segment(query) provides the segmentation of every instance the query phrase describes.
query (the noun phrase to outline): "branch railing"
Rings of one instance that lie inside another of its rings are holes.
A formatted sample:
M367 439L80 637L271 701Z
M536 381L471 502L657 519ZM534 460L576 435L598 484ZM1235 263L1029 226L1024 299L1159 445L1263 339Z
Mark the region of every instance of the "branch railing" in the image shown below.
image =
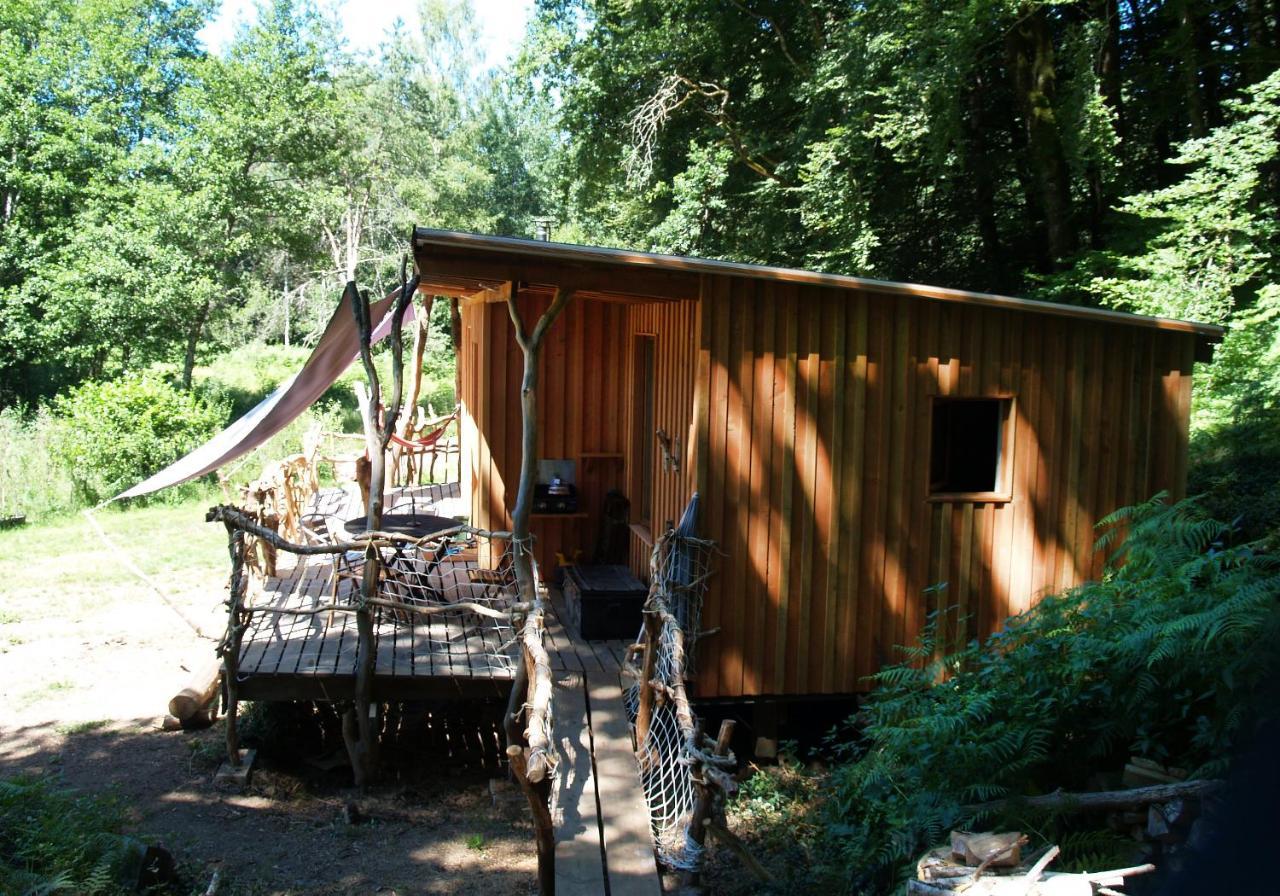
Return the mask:
M256 521L251 513L231 505L220 505L208 510L206 521L224 523L232 564L227 627L216 651L223 662L226 693L227 747L230 764L239 765L240 755L236 718L244 640L256 615L310 616L340 613L388 614L393 618L426 617L476 617L510 635L503 639L503 652L491 658L497 672L516 672L517 663L511 656L528 641L527 620L536 608L517 599L510 559L503 553L493 570L487 570L479 585L429 569L443 542L462 539L511 544L511 533L483 530L460 524L419 539L388 532L368 532L351 539L314 544L296 544ZM274 551L301 557L326 557L333 563L334 586L329 599L305 606L254 604L249 595L267 593L265 588L249 589L255 570L246 560L251 538L269 544ZM344 595L337 586L339 564L348 558L380 564L380 573L375 590L370 594L353 585ZM392 563L383 558L390 553L400 558ZM429 585L417 579L435 574ZM370 652L376 670L376 650ZM473 591L480 590L484 596L477 599Z
M634 680L627 693L627 704L633 719L637 760L659 858L671 869L681 871L691 883L702 868L707 829L721 830L725 799L737 790L732 771L737 762L729 748L734 722L725 720L715 740L705 735L689 701L686 684L693 646L697 639L702 597L712 573L710 560L716 549L714 543L669 530L655 542L650 559L650 587L644 610L644 625L639 639L629 648L623 674Z
M533 822L537 852L539 894L549 896L555 892L555 847L552 803L557 765L554 752L552 702L553 685L549 655L545 647L545 605L537 584L532 599L521 603L523 620L518 620L520 655L504 721L507 744L506 752L511 773L529 805ZM540 582L536 562L529 556L534 583Z

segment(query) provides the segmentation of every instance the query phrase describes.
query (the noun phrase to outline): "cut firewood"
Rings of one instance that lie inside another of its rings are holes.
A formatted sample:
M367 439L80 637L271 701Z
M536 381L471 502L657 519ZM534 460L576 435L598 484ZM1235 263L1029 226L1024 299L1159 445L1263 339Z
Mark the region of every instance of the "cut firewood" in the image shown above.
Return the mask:
M169 701L168 708L170 714L180 720L185 721L210 704L217 693L222 668L220 660L211 656L208 661L199 667L179 692Z
M1026 841L1021 832L999 833L969 833L955 831L951 833L951 848L953 858L970 866L1001 867L1016 866L1020 861L1020 848Z

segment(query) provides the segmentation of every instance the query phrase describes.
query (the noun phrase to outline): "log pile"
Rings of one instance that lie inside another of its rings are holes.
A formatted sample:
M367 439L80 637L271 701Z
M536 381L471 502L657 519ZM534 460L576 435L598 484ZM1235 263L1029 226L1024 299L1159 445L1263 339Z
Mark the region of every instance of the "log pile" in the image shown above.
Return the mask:
M1065 873L1046 870L1060 856L1057 845L1025 854L1028 838L1017 832L975 834L953 830L949 845L930 850L918 861L916 879L909 883L908 893L923 896L963 892L972 896L1087 896L1117 896L1129 878L1156 870L1154 859L1176 872L1188 845L1197 840L1196 825L1204 826L1202 804L1208 805L1223 783L1209 780L1186 781L1169 774L1130 776L1127 768L1125 781L1160 781L1152 785L1122 790L1081 793L1054 793L1028 798L1017 798L963 807L964 814L972 816L1031 811L1060 814L1091 813L1102 815L1113 830L1133 836L1136 865L1099 872Z
M907 892L913 896L936 896L961 893L978 896L1116 896L1129 878L1155 871L1155 865L1146 864L1097 872L1068 873L1047 871L1048 866L1060 855L1057 845L1038 852L1034 861L1022 861L1021 852L1028 838L1019 832L976 834L952 831L950 845L931 850L917 863L917 879L909 882Z

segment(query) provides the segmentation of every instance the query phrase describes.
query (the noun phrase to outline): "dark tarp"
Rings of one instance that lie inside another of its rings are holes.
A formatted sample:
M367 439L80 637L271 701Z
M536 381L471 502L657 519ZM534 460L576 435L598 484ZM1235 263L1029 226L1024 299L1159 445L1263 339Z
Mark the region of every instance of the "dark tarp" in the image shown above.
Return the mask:
M315 402L350 366L359 356L359 337L352 309L342 301L331 318L315 349L300 371L225 430L167 467L112 499L136 497L189 481L211 472L251 451L285 428ZM370 305L370 322L374 329L372 340L376 343L390 332L394 299L400 293L398 288L388 296ZM404 317L406 323L412 320L414 306L411 302Z

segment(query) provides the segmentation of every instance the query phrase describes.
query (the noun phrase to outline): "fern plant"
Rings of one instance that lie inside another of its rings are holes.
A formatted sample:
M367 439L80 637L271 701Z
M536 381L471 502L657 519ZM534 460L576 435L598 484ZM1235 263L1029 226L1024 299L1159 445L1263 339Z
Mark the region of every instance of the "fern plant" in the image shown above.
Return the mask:
M920 643L904 651L904 661L873 676L873 691L853 724L860 736L835 748L839 761L826 779L821 802L801 813L820 814L822 843L814 851L827 862L814 871L822 886L841 892L888 892L909 875L919 854L957 827L1017 826L1061 843L1067 865L1115 854L1116 838L1073 828L1078 818L978 817L964 807L1000 797L1082 789L1096 772L1118 771L1133 752L1208 774L1220 773L1232 746L1274 707L1262 688L1274 671L1279 622L1280 570L1275 559L1252 544L1232 544L1232 527L1207 517L1192 500L1170 505L1163 494L1143 504L1117 511L1100 524L1099 549L1111 553L1103 578L1045 599L982 643L974 641L953 648L937 643L938 627L930 623Z
M121 881L136 878L137 864L141 857L141 843L121 834L121 807L108 798L84 795L57 787L47 778L0 779L0 893L33 896L40 894L67 893L79 896L113 896L133 891L121 885Z

